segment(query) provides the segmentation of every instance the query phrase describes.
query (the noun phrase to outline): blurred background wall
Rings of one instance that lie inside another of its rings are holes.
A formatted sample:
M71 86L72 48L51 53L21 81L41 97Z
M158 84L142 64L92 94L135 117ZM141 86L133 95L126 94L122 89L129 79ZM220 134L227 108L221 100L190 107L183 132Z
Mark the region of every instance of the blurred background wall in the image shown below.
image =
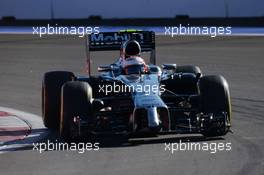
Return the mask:
M17 19L61 19L65 18L69 19L74 18L87 18L92 15L98 15L104 18L141 18L174 17L177 15L188 15L191 17L259 17L264 16L264 0L128 0L130 1L122 0L57 0L0 0L0 18L4 16L13 16Z

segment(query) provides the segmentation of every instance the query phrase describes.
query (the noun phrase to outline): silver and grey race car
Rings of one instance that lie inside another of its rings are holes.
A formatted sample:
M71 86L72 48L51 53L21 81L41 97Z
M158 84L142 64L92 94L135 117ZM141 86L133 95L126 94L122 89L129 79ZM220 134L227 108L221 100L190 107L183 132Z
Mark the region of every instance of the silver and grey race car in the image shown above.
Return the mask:
M90 133L124 133L129 135L135 133L151 133L155 134L166 133L200 133L207 137L213 137L226 135L231 126L231 109L230 96L228 84L224 77L219 75L203 75L199 67L190 65L179 66L175 64L164 64L160 67L156 65L155 46L155 33L151 31L123 31L119 32L107 32L88 35L86 42L86 46L88 69L88 75L84 77L75 76L72 72L62 71L54 71L45 73L42 84L42 104L43 120L46 127L59 130L60 136L66 140L70 140L84 136ZM99 75L91 75L91 64L90 51L120 50L121 44L132 38L139 42L142 48L142 52L150 53L150 60L147 72L140 72L127 75L122 73L121 67L115 63L98 67Z

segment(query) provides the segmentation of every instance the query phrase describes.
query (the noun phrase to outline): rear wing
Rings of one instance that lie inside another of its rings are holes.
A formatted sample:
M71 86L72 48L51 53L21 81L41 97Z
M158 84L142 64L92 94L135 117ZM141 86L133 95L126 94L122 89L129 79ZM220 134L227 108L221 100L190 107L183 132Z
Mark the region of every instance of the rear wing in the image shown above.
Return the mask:
M90 76L91 74L91 61L90 52L95 51L109 51L120 50L122 44L126 41L130 39L134 39L140 43L142 52L149 52L151 53L150 57L150 61L152 64L156 64L155 51L155 33L152 31L147 31L127 30L123 30L125 31L115 32L101 32L96 34L94 33L87 36L86 43L86 50L87 60L88 72Z

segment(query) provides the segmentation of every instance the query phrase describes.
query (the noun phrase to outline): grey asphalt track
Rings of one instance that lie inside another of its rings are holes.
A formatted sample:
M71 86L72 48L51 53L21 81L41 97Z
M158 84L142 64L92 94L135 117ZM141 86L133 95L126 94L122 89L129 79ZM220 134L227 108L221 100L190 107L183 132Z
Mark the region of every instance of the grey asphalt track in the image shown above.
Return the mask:
M224 174L241 175L264 175L264 150L263 146L264 140L264 76L264 37L237 37L176 37L172 38L159 36L157 40L157 52L158 64L164 63L191 64L200 66L204 74L222 74L228 80L231 92L233 111L233 132L222 139L212 140L204 140L197 136L186 138L192 141L211 143L215 142L232 143L232 151L220 151L214 154L207 151L176 151L172 154L165 150L164 143L172 143L177 142L181 139L186 140L183 135L169 136L163 136L159 138L153 138L133 140L126 144L112 144L102 147L97 151L87 151L82 154L75 151L48 151L41 154L31 148L0 155L0 175L16 174L25 175L36 174L40 175L49 174L105 174L109 175L116 174L154 174L205 175L220 175ZM80 74L84 74L85 52L84 39L72 36L52 36L41 38L29 35L0 35L0 106L5 106L41 115L41 80L44 72L52 70L68 70ZM108 53L96 53L92 54L95 64L110 63L118 57L118 53L106 52ZM56 139L56 135L51 135L48 139Z

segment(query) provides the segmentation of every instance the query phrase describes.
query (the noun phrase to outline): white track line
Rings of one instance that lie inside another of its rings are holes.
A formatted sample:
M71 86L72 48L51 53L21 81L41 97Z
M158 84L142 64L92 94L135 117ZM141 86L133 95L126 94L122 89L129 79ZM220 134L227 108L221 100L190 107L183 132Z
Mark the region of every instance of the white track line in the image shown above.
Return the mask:
M18 110L10 108L0 106L0 111L3 111L16 115L16 117L25 122L26 122L31 129L31 132L25 139L17 141L12 141L0 143L0 154L3 153L11 151L13 151L24 148L25 147L32 147L33 143L39 142L40 141L44 139L49 133L48 129L44 127L41 117L33 114Z

